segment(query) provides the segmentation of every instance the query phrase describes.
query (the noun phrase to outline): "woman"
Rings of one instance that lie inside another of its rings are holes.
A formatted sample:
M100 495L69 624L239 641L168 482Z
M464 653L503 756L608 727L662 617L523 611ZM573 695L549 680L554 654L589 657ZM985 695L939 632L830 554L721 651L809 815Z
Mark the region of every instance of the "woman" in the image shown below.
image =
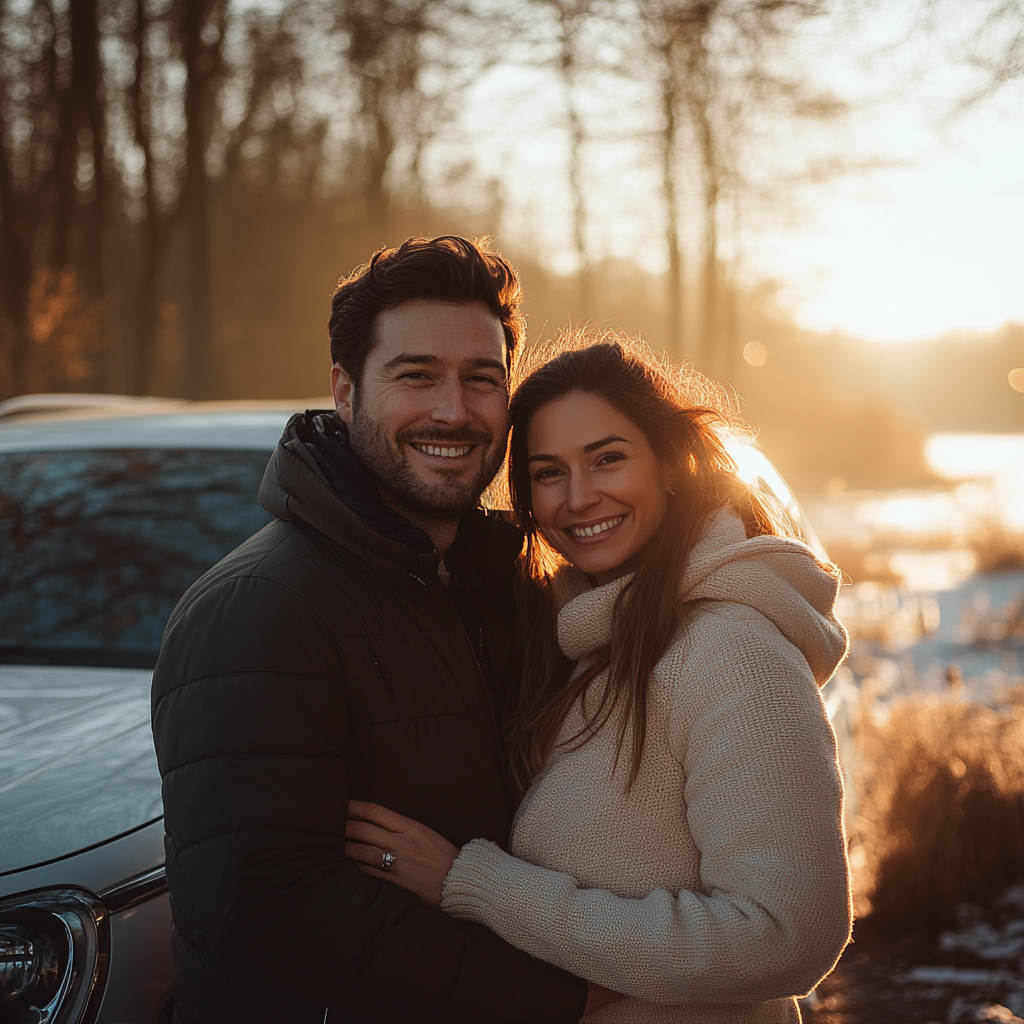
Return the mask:
M509 482L515 511L525 531L529 636L520 710L509 736L512 771L524 794L508 852L482 839L457 850L430 830L369 804L352 804L348 854L377 876L385 852L395 856L387 876L455 916L481 922L515 945L626 997L587 1016L594 1021L797 1022L797 1000L831 969L849 937L850 907L842 805L834 742L818 692L846 652L846 634L833 615L838 574L785 532L768 504L740 482L720 437L724 416L688 403L678 377L659 365L649 351L616 343L565 352L530 375L512 398Z

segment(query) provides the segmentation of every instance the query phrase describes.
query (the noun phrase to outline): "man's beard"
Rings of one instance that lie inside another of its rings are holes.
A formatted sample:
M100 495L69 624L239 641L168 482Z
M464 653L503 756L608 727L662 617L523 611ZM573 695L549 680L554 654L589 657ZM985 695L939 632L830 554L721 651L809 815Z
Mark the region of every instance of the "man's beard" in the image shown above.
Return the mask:
M373 476L376 484L404 509L432 519L444 520L456 518L467 509L474 507L483 491L495 476L505 454L505 443L497 442L489 432L465 430L447 431L434 427L401 432L393 439L381 424L363 411L355 416L348 429L353 450ZM412 441L449 447L470 444L480 447L483 454L478 472L467 483L460 480L462 469L433 470L437 482L427 482L418 476L410 463L407 444Z

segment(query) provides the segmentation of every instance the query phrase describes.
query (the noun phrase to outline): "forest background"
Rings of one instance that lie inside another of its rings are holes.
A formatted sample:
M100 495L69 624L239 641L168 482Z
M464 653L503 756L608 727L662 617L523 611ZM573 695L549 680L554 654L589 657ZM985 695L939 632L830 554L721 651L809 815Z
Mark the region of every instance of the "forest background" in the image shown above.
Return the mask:
M875 83L866 93L831 72L834 54L895 8L867 0L381 0L0 0L0 398L38 391L93 391L200 398L302 397L325 394L329 364L325 326L334 283L379 247L414 233L487 236L522 272L532 342L568 323L592 323L636 333L734 388L772 457L800 491L918 486L932 481L922 451L933 431L1024 432L1024 399L1008 383L1008 373L1024 364L1024 325L890 346L800 328L786 305L783 283L749 269L743 241L763 226L799 218L824 184L892 164L886 149L851 145L850 120L914 81L914 62L901 59L898 39L932 35L935 54L975 71L963 93L947 98L949 116L963 116L1023 69L1024 4L1008 0L974 4L951 49L945 34L950 6L938 0L905 0L900 25L863 58ZM525 201L512 153L541 145L548 202Z

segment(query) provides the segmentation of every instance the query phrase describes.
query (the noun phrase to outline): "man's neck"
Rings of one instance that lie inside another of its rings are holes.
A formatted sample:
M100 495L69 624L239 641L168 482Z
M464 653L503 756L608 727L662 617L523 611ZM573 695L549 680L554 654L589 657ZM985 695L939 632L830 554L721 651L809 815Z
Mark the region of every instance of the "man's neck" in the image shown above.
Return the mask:
M382 489L378 488L381 499L385 505L397 512L414 525L421 529L430 539L441 560L445 557L447 551L454 542L457 534L459 517L441 520L418 513L407 508Z

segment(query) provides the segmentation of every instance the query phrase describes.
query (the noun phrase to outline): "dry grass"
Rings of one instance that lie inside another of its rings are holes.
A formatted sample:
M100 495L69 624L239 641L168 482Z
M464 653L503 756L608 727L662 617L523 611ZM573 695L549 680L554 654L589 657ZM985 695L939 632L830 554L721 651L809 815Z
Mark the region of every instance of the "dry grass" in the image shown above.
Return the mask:
M1024 535L1011 529L995 517L989 516L976 522L970 538L970 544L977 557L980 571L993 571L1024 567Z
M887 719L865 720L862 727L864 763L870 766L854 837L862 911L869 911L869 924L894 934L942 927L961 903L987 904L1010 884L1024 877L1024 704L1012 701L999 711L962 700L957 692L946 697L909 697L893 705Z

